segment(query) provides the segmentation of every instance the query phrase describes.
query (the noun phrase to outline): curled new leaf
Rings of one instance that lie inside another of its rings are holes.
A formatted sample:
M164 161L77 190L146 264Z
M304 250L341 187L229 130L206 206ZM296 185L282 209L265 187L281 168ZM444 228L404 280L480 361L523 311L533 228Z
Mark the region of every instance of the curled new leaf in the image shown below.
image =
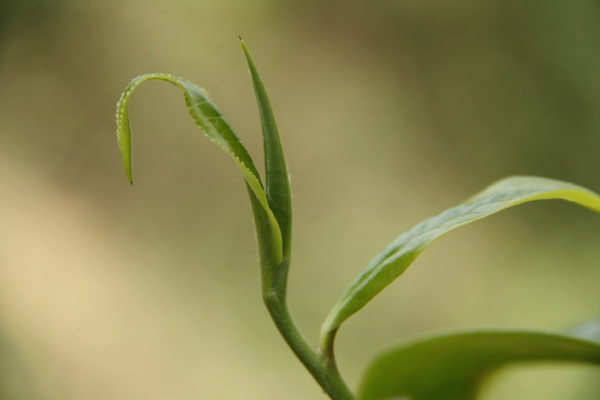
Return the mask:
M387 286L405 271L425 248L442 235L462 226L516 205L535 200L562 199L577 203L600 213L600 196L582 187L568 183L544 178L530 177L511 177L497 182L464 203L420 223L407 232L401 235L371 262L350 285L330 313L322 328L322 346L326 348L332 346L332 337L338 328L344 321L363 307Z
M369 366L363 378L359 392L359 400L409 399L414 400L470 400L475 399L482 385L489 376L500 368L509 364L529 362L573 362L590 364L600 366L600 337L594 336L597 341L585 334L578 335L576 331L567 334L539 331L511 330L493 330L489 329L441 334L422 338L391 349L378 356ZM598 332L598 321L578 329L583 332Z
M219 146L233 158L241 172L247 184L255 213L255 221L261 247L261 257L266 257L270 259L269 265L277 266L282 260L282 240L279 225L272 211L257 170L250 156L231 126L217 107L202 89L183 79L166 74L147 74L136 78L130 83L117 105L117 137L127 178L132 182L132 145L131 132L128 109L129 99L135 88L145 81L150 80L160 80L170 82L181 89L191 117L208 138Z

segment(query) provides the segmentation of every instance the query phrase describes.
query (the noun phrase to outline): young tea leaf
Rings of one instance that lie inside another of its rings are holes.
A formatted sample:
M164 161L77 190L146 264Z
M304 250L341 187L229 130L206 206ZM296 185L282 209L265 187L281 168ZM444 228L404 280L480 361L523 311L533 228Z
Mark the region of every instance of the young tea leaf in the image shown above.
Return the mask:
M267 92L260 75L245 43L240 41L248 63L261 119L263 135L266 176L266 191L269 204L280 226L283 244L283 258L289 262L291 254L292 200L288 169L276 121Z
M245 179L251 197L254 213L261 254L261 258L268 257L268 265L277 266L282 261L282 241L280 228L276 218L271 209L257 170L250 156L231 126L217 107L202 89L183 79L167 74L147 74L136 78L131 82L117 104L117 136L124 166L128 180L133 183L132 168L132 141L128 107L131 94L140 84L148 80L160 80L170 82L181 89L191 117L208 138L219 146L233 158Z
M322 328L322 346L326 347L331 344L331 337L344 321L363 307L388 285L405 271L425 248L442 235L462 226L516 205L535 200L562 199L577 203L600 213L600 196L582 187L568 183L539 177L511 177L497 182L462 204L424 221L400 236L372 261L350 285L330 313Z
M573 362L590 364L600 366L600 341L594 341L571 335L540 331L506 330L493 330L492 329L440 334L419 339L393 348L378 356L369 366L363 378L359 391L359 400L409 399L414 400L471 400L475 399L482 385L489 376L503 366L514 363L537 362Z

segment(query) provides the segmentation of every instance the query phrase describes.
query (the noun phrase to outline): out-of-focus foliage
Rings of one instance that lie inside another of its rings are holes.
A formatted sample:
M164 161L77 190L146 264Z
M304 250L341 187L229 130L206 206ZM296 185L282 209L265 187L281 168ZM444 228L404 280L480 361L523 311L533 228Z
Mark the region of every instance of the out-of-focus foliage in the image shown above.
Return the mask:
M0 3L0 45L4 45L7 38L12 33L18 34L24 27L28 27L42 23L47 20L52 18L61 6L62 0L2 0Z
M37 388L36 378L28 361L24 358L21 350L10 336L4 329L4 324L0 323L0 398L8 400L35 400L40 398ZM0 5L0 71L2 68L2 64L5 48L9 42L11 35L19 33L23 26L40 23L47 18L55 9L59 2L52 3L46 0L1 0Z
M11 400L35 400L40 398L37 389L37 382L31 370L31 366L24 361L22 355L19 350L15 348L14 343L6 336L4 331L0 331L0 395L2 399Z
M600 343L597 338L590 339L562 333L537 331L491 330L493 329L447 333L418 339L387 351L379 356L369 367L360 387L359 399L366 400L386 399L402 397L418 400L473 400L481 397L481 389L493 374L506 365L522 363L538 364L551 362L584 363L599 366L600 362ZM588 323L598 329L598 320Z
M238 174L226 156L207 146L182 107L179 93L155 83L142 88L130 111L140 138L136 143L136 190L126 184L114 141L114 105L130 77L161 70L205 84L252 154L260 154L262 145L255 101L237 35L241 34L252 47L275 107L294 186L294 262L291 267L290 307L305 332L315 332L347 284L383 245L416 223L464 199L491 181L514 174L537 175L574 182L598 192L600 82L599 7L596 1L351 1L68 0L46 2L60 7L35 22L13 23L1 41L0 89L0 314L13 329L6 335L32 367L43 399L144 398L148 400L214 398L243 399L303 399L323 396L274 331L257 293L258 273L250 213ZM348 322L337 340L340 370L353 386L376 350L392 341L434 328L477 325L556 329L600 314L599 217L573 206L558 203L528 205L466 228L436 242L399 281ZM563 367L551 370L513 369L492 383L489 399L597 399L599 375L593 370Z
M377 1L343 0L318 1L311 0L301 2L287 1L303 22L315 29L335 32L348 42L358 42L372 54L395 66L399 78L412 95L407 106L427 128L440 132L436 147L447 150L447 154L436 154L450 159L471 175L475 164L482 174L496 174L503 170L515 175L526 169L536 175L541 173L559 179L576 180L591 187L600 180L595 172L600 166L600 159L594 156L599 145L600 119L597 112L600 106L600 81L596 72L600 63L600 4L595 0L577 0L570 2L551 0L541 4L534 0L497 0L486 2L463 0L449 3L442 0Z

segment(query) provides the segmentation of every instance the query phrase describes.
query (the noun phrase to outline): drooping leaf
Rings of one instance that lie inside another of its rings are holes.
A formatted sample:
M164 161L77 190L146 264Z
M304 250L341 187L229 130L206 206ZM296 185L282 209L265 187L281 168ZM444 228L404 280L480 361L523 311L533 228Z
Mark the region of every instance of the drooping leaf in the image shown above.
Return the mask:
M276 266L282 261L282 245L281 232L276 218L271 209L258 172L250 156L231 126L217 107L208 96L204 90L185 80L168 74L147 74L136 78L131 82L117 104L117 137L127 178L133 183L132 170L132 141L128 107L131 94L140 84L148 80L160 80L170 82L181 89L191 117L208 138L219 146L233 158L241 172L246 182L252 202L259 244L261 259L268 259L267 265Z
M291 254L292 205L292 199L288 168L275 117L265 86L248 49L245 43L240 41L246 57L255 92L262 124L266 176L266 191L269 204L280 226L283 244L283 258L289 262Z
M574 362L600 366L600 341L595 341L574 335L540 331L510 330L490 330L492 329L440 334L422 338L393 348L378 356L367 369L360 386L358 399L363 400L405 399L410 400L471 400L475 399L482 385L489 376L500 368L509 364L539 362ZM597 329L599 322L595 322L589 330Z
M488 216L510 207L530 201L550 199L562 199L577 203L600 213L600 197L588 189L569 183L539 177L511 177L497 182L465 202L438 215L425 220L397 238L365 268L346 290L329 315L322 328L322 343L331 343L330 337L344 321L363 307L374 297L405 271L425 248L442 235L457 228Z

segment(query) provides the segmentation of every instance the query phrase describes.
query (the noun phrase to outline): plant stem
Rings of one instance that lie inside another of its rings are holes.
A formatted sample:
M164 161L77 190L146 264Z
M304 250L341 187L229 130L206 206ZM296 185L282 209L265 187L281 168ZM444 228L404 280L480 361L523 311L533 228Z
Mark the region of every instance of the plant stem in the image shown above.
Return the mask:
M336 400L354 400L355 397L342 379L334 363L329 362L328 358L318 350L314 349L306 340L293 320L288 310L285 298L278 295L275 291L263 290L263 299L268 310L279 331L291 349L331 399Z
M274 241L271 235L272 231L269 226L270 222L264 209L248 185L247 185L253 212L257 235L261 273L261 283L263 300L278 330L297 357L303 364L330 398L334 400L355 400L354 396L342 379L333 360L333 354L329 357L320 350L312 347L301 333L290 314L287 305L287 284L290 261L289 256L282 260L273 246Z

